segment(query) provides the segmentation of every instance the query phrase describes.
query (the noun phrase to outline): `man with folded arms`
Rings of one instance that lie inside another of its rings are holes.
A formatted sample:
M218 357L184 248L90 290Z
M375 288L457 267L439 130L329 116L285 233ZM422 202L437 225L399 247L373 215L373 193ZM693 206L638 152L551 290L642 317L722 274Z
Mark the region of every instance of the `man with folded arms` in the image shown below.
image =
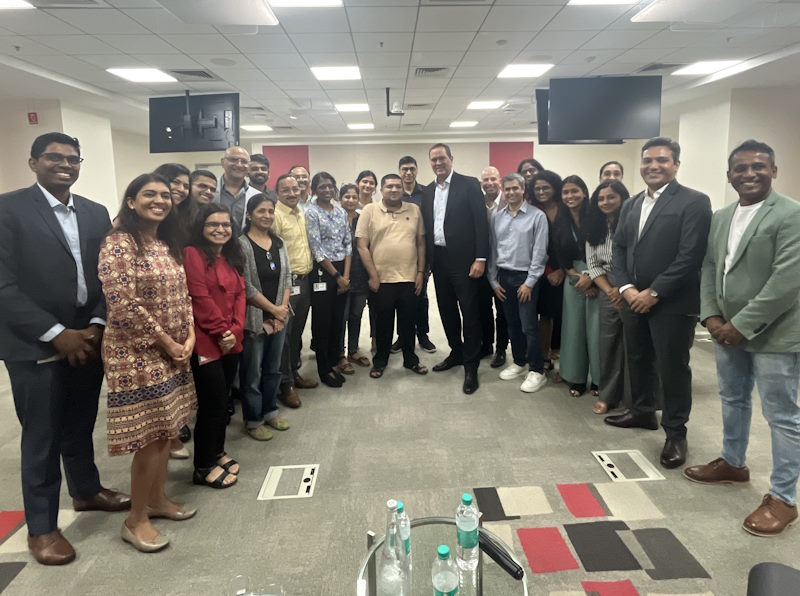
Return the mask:
M723 421L722 456L708 464L685 468L684 474L689 480L707 484L749 482L749 469L744 465L750 430L753 388L757 386L762 402L762 410L771 430L773 465L770 490L759 507L744 520L743 528L756 536L773 536L779 534L798 517L796 502L798 476L800 472L800 409L797 404L800 364L800 203L774 192L771 181L777 176L774 151L764 143L749 139L732 151L728 165L728 180L739 196L739 201L716 212L713 217L701 281L701 320L714 339Z

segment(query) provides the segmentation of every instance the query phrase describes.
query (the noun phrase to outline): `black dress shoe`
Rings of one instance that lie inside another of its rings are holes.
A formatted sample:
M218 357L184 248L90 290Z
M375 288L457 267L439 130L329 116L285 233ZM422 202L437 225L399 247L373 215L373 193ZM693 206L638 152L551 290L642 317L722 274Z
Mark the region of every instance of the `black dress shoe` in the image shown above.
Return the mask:
M402 350L402 346L399 338L391 345L390 349L390 353L394 353L392 354L398 353Z
M433 372L440 372L448 370L454 367L459 366L463 364L463 359L457 358L452 356L448 356L445 360L433 366Z
M687 442L685 438L679 438L675 437L671 438L667 437L660 458L660 463L664 468L671 469L681 466L685 463L688 447Z
M463 392L468 395L472 394L478 389L479 385L477 371L469 369L465 370L465 374L463 386Z
M658 421L655 413L635 415L629 410L627 410L619 415L613 415L605 417L604 422L612 426L623 428L642 428L650 430L658 430Z
M418 339L419 341L419 345L423 351L428 353L432 353L436 352L436 346L432 343L427 335L420 335Z
M498 368L502 366L506 363L506 354L505 350L498 350L495 354L490 364L490 368Z

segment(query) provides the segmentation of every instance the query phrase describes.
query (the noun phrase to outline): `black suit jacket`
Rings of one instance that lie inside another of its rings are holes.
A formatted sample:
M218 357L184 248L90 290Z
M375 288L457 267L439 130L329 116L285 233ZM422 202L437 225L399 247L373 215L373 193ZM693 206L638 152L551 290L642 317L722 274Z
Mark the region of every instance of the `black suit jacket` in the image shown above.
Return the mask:
M712 213L710 200L707 195L683 186L674 180L667 187L657 200L640 235L638 231L642 205L645 193L641 193L626 202L622 209L613 242L613 268L616 286L620 287L631 283L639 290L650 288L659 293L659 303L652 309L675 314L699 314L699 296L700 270L706 249Z
M104 206L74 194L73 199L78 223L83 271L87 288L87 303L82 307L77 307L77 273L75 262L57 218L38 185L0 195L0 322L0 360L37 360L51 357L56 352L50 343L41 342L38 338L59 322L67 328L85 328L92 317L105 318L106 308L97 272L100 244L111 226L108 212Z
M444 235L450 261L448 265L451 270L468 272L474 260L478 258L489 259L489 232L487 212L478 179L453 172L450 184L444 222ZM434 201L436 185L436 180L424 188L422 202L422 213L425 226L426 240L426 254L428 265L432 264L434 251Z

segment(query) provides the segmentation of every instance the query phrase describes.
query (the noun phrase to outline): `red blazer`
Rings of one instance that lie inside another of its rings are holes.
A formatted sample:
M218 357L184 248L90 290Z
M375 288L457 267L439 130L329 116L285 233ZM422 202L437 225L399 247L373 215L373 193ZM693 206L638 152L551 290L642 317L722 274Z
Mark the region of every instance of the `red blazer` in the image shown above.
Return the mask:
M222 356L218 342L224 332L230 329L236 338L236 344L228 354L241 353L245 317L246 299L243 276L230 266L223 255L216 259L212 266L204 252L192 246L184 248L184 266L189 293L191 297L194 316L196 339L194 351L198 356L217 360Z

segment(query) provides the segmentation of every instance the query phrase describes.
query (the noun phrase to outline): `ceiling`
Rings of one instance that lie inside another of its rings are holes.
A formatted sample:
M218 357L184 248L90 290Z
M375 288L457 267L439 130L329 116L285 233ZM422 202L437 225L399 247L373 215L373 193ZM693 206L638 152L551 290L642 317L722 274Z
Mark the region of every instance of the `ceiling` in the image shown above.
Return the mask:
M681 11L678 22L631 22L630 18L651 1L642 0L633 6L567 6L567 0L344 0L344 6L333 8L273 8L281 24L273 27L248 26L246 13L241 27L184 23L155 0L66 0L79 7L0 11L0 73L3 83L0 97L60 96L64 81L72 84L69 94L94 97L93 109L107 112L121 128L144 130L148 96L239 91L243 124L270 124L274 133L257 133L258 138L335 137L348 134L347 123L373 122L376 130L358 137L445 132L453 120L478 120L478 125L460 135L481 135L535 130L534 90L556 77L636 74L654 63L681 65L701 60L743 60L786 56L786 49L800 44L800 0L704 0L695 4L738 3L737 10L718 11L720 23L706 10L697 23ZM164 70L204 70L216 80L141 85L126 82L104 71L111 67L155 67ZM664 76L665 100L682 101L707 91L695 84L703 77ZM548 62L557 66L538 79L497 79L497 75L507 63ZM362 79L354 81L316 81L309 67L359 65ZM504 100L504 107L494 110L466 111L467 103L478 99ZM386 117L385 88L389 86L392 102L401 101L405 114L401 117ZM369 103L370 113L337 113L334 103ZM800 84L799 70L784 71L778 83ZM727 80L725 84L753 84L752 71ZM417 76L417 68L444 68L434 76ZM67 3L59 0L31 0L40 7ZM31 72L44 81L30 85ZM674 66L651 73L669 75ZM29 84L15 84L19 73Z

